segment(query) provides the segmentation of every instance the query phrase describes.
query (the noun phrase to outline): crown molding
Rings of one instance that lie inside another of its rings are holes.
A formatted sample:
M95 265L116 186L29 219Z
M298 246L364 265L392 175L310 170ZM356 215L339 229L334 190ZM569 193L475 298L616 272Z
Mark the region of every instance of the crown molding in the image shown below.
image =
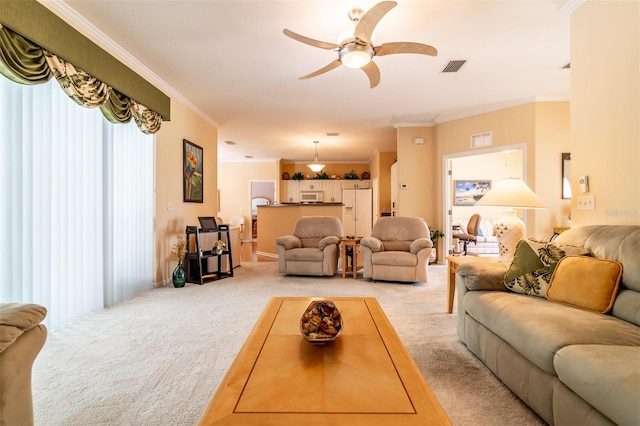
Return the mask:
M472 107L447 114L443 113L438 116L437 123L438 124L487 113L493 112L504 109L536 102L566 102L571 99L567 96L557 96L553 97L532 97L509 101Z
M127 66L175 100L179 101L208 123L217 129L221 127L217 122L208 116L167 83L149 69L132 55L116 43L78 13L62 0L36 0L41 4L55 14L90 40Z

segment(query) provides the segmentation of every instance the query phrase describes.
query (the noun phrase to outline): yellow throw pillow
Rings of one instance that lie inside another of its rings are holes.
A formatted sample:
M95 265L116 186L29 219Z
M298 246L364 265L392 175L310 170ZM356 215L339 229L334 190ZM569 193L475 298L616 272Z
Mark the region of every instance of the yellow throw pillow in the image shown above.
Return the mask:
M622 264L614 260L580 256L566 256L559 261L553 273L546 295L548 300L596 312L605 313L612 309L622 275Z

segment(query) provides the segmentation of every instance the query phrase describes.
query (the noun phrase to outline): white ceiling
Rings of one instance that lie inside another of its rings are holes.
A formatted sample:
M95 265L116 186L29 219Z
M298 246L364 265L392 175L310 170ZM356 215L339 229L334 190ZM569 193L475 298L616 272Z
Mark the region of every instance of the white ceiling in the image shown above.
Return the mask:
M313 79L297 80L337 59L337 53L303 44L282 35L285 28L317 40L335 42L338 34L351 25L346 13L356 6L368 11L377 0L203 1L66 0L62 2L40 1L168 94L181 100L218 128L219 161L245 161L248 154L258 160L309 161L313 156L315 139L321 141L318 147L320 162L367 162L375 151L396 151L396 126L427 125L506 106L537 100L568 100L571 70L562 69L569 61L569 12L580 1L477 0L465 1L439 0L427 1L401 0L380 22L376 28L377 44L394 41L410 41L432 45L438 49L438 57L404 54L373 58L381 71L381 84L372 90L363 71L341 67ZM450 60L468 60L458 73L440 73ZM328 132L340 133L337 137L326 136Z

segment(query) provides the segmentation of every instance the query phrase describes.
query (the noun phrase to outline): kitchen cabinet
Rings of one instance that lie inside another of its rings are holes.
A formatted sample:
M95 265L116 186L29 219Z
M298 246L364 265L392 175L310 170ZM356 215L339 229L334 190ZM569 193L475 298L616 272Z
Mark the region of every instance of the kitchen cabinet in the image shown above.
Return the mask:
M301 191L322 191L322 180L301 180L299 189Z
M322 181L324 196L324 202L341 203L342 201L342 188L341 181L337 180L326 180Z
M370 188L370 180L342 180L342 189L366 189Z
M300 180L282 180L281 183L281 203L296 203L300 202L299 196L300 192Z
M326 180L313 179L309 180L281 180L280 191L280 203L301 203L300 192L304 191L323 192L323 203L343 203L343 190L348 189L367 189L371 188L370 184L370 180Z

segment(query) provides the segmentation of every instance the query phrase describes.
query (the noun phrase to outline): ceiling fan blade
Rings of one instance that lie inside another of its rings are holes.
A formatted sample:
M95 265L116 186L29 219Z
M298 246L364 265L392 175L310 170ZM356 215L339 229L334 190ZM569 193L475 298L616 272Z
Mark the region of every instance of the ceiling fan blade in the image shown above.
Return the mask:
M361 68L365 73L369 79L370 83L370 89L375 88L379 84L380 80L380 73L379 69L376 64L372 60Z
M398 4L394 1L384 1L377 4L364 14L357 24L354 33L354 37L367 43L371 43L371 37L374 29L383 16Z
M376 56L382 56L391 54L408 53L428 55L433 56L437 56L437 49L431 46L419 43L409 42L392 42L383 44L380 46L375 47Z
M335 60L330 63L324 67L314 72L304 76L298 78L301 80L308 79L323 74L336 68L340 66L341 62L339 60Z
M330 43L316 40L303 36L287 29L283 29L283 33L289 37L297 41L316 47L329 50L335 49L339 49L338 45L334 43Z

